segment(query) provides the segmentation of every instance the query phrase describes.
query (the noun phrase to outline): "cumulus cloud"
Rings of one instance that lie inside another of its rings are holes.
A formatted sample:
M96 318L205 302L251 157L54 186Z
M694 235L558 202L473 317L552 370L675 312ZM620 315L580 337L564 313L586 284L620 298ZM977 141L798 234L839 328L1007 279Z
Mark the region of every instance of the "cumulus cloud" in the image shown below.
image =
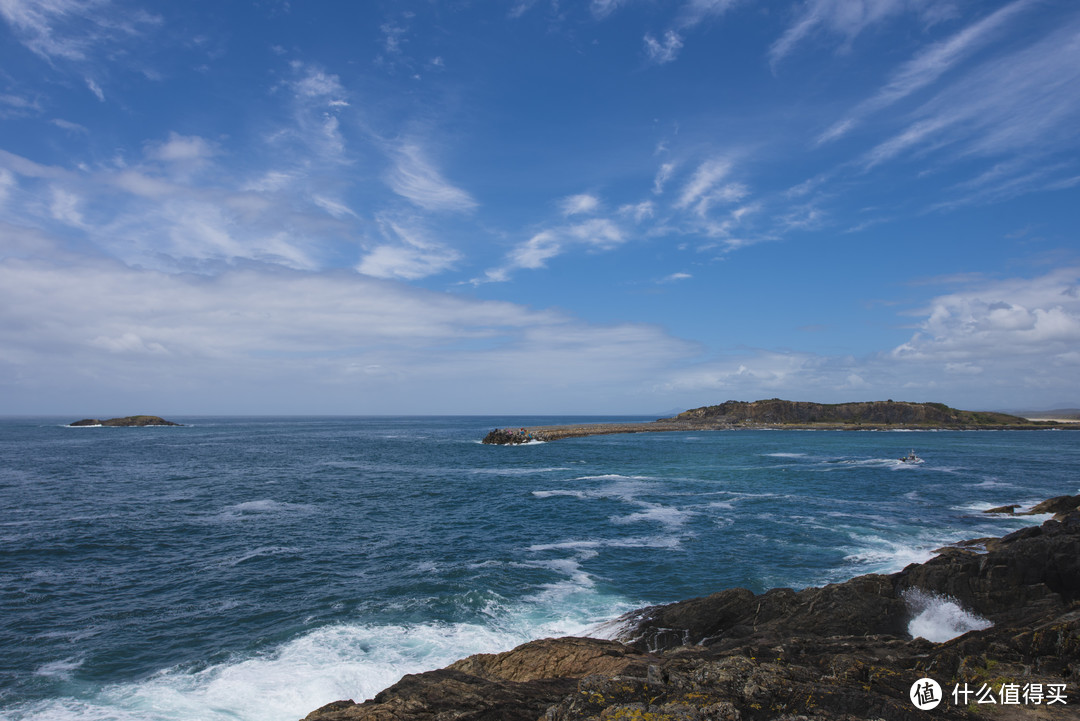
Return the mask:
M1074 355L1080 344L1080 268L1064 268L1037 278L1002 281L934 298L927 311L928 315L913 338L893 351L895 358L948 362L995 361L1007 358L1041 356L1051 363L1058 357Z

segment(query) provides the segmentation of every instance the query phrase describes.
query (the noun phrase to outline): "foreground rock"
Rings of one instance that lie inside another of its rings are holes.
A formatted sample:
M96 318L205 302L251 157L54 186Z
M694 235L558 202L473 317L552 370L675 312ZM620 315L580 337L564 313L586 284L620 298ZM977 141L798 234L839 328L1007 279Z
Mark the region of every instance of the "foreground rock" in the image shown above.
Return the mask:
M623 618L622 642L569 637L531 642L506 653L472 656L439 671L409 675L368 702L337 701L307 715L306 721L508 720L585 721L628 719L681 721L927 719L929 714L947 719L1080 719L1080 496L1052 498L1056 519L997 539L982 539L983 553L968 547L950 547L933 559L890 575L865 575L843 583L796 591L778 588L760 595L744 589L730 589L702 598L644 609ZM942 606L947 596L978 617L970 625L981 626L942 644L911 637L912 619ZM913 684L925 676L940 683L945 700L932 712L918 710L908 696ZM1032 692L1025 702L1001 704L1022 690Z
M85 419L74 422L69 425L73 427L92 426L127 427L166 426L180 426L181 424L176 423L165 420L157 416L145 415L138 415L125 417L109 419L107 420Z

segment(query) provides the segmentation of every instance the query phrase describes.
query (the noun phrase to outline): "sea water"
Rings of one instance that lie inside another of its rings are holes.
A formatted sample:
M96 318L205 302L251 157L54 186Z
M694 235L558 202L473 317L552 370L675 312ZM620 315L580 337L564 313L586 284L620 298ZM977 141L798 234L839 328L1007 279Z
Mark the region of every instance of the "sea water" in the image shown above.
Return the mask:
M988 516L983 509L1079 492L1080 432L834 432L754 431L623 434L500 448L477 442L492 427L641 418L364 418L177 418L182 428L69 428L66 419L0 419L0 718L13 721L296 719L333 699L367 699L405 674L440 667L471 653L502 651L539 636L613 633L610 621L633 608L702 595L724 588L806 587L870 572L891 572L931 557L935 548L964 539L1006 533L1044 518ZM919 629L964 622L947 599L915 599L912 621ZM913 448L926 462L915 465L897 460Z

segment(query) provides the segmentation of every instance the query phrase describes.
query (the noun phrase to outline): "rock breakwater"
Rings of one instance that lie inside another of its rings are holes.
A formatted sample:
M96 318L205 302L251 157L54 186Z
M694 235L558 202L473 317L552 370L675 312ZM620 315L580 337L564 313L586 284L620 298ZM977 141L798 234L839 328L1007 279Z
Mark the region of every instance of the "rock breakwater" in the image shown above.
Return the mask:
M653 721L838 720L871 719L925 720L928 714L915 706L910 695L915 682L928 677L939 682L944 697L933 715L949 719L1080 719L1080 496L1063 496L1044 507L1058 509L1053 520L999 538L946 548L937 557L890 575L867 575L819 588L775 589L759 595L745 589L728 589L703 598L642 609L622 618L620 640L568 638L533 641L506 653L474 655L438 671L409 675L367 702L337 701L311 713L305 721L496 721L600 721L604 719L649 719ZM936 643L912 635L926 626L927 614L947 608L962 608L970 622L954 624L952 640ZM1027 702L1001 703L1018 697L1023 688Z

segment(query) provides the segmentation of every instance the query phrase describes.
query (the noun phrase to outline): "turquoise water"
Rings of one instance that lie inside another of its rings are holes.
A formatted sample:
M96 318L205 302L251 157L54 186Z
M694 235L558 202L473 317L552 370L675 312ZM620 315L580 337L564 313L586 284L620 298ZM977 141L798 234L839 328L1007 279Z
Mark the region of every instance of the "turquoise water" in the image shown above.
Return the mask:
M1043 520L985 517L984 508L1079 492L1080 432L831 432L753 431L618 435L507 447L482 446L477 440L494 427L626 418L364 418L178 418L183 428L67 428L64 419L0 419L0 716L4 719L294 720L332 699L370 697L403 674L438 667L470 653L500 651L540 635L612 633L608 620L643 604L673 601L731 587L808 586L925 560L944 543L1005 532ZM926 463L908 466L895 460L913 447Z

